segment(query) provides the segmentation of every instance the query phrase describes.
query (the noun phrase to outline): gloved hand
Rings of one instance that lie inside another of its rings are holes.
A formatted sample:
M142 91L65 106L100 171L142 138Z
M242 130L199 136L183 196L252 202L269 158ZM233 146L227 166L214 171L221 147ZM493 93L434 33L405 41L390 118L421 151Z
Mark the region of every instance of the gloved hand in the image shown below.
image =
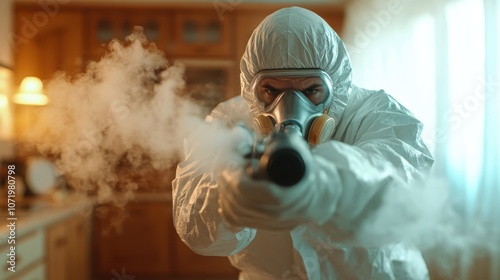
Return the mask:
M321 157L314 156L308 173L298 184L285 188L266 180L257 180L249 176L244 168L237 165L223 169L219 182L219 212L225 222L231 227L247 227L270 230L290 230L301 224L308 223L322 224L332 217L340 194L340 186L336 186L334 178L328 178L325 174L330 174L332 170L326 169L335 169L332 163Z

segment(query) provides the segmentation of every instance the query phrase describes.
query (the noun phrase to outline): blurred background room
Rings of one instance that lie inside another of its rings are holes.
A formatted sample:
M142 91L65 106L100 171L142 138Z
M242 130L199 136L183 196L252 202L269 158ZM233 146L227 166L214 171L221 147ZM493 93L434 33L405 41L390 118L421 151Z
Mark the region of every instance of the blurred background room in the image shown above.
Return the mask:
M436 159L434 167L414 210L426 222L413 233L428 263L432 279L500 280L500 55L500 3L496 0L296 0L292 1L236 0L121 0L0 0L0 258L2 264L0 279L52 280L81 279L237 279L238 273L226 258L195 255L178 237L172 223L171 184L182 147L182 138L220 102L240 94L239 62L252 31L269 14L280 8L295 5L310 9L324 18L345 42L352 61L354 85L370 89L385 89L424 122L423 138ZM15 273L8 270L13 258L15 262ZM15 239L16 252L11 252L11 239Z

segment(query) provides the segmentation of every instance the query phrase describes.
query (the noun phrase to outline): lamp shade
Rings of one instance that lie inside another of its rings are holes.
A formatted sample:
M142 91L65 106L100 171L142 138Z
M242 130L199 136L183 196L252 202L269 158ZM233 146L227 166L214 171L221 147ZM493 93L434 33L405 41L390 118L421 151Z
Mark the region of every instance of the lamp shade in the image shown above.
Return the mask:
M43 94L43 83L39 78L35 77L25 77L22 81L18 91L13 97L13 102L18 104L29 105L33 105L42 106L48 104L48 97Z
M5 108L8 106L8 100L7 96L6 96L2 94L0 94L0 108L4 109Z

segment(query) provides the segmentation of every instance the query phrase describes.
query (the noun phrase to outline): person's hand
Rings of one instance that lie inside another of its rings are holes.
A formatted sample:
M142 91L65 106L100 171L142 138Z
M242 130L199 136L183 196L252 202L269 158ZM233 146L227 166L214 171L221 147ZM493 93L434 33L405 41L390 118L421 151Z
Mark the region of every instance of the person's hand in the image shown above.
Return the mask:
M231 227L247 227L270 230L290 230L301 224L308 223L322 224L333 215L340 190L326 177L322 167L325 163L323 158L316 158L311 161L310 171L300 183L290 187L283 187L266 180L257 180L249 176L245 170L238 165L234 165L224 169L219 180L219 212L225 222Z

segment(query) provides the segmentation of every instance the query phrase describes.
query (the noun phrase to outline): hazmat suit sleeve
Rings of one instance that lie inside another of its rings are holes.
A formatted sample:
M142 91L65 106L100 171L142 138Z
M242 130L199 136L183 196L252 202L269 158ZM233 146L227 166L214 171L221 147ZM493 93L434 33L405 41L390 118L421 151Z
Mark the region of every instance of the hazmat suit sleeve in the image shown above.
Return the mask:
M238 252L247 246L255 236L255 230L247 228L229 229L224 225L218 212L218 201L217 172L214 167L216 153L211 153L222 146L232 144L226 141L227 136L223 139L206 139L212 135L217 134L216 128L220 130L220 134L229 135L226 125L230 126L235 124L238 120L237 118L228 118L231 114L228 109L243 115L234 102L221 103L207 118L207 121L218 121L225 124L224 128L205 125L195 131L191 137L186 140L184 160L177 167L176 177L173 182L173 219L176 230L182 241L195 252L201 255L228 256ZM217 143L217 147L206 145L208 142ZM244 106L243 102L238 103Z
M390 198L393 190L399 188L407 188L427 174L432 166L433 160L421 138L422 124L411 113L383 91L368 91L354 87L348 104L333 140L317 146L312 151L315 161L316 168L321 174L314 183L320 186L337 189L337 197L324 207L323 212L323 222L319 227L328 232L338 232L337 237L351 239L362 230L369 230L369 228L363 228L385 201Z

